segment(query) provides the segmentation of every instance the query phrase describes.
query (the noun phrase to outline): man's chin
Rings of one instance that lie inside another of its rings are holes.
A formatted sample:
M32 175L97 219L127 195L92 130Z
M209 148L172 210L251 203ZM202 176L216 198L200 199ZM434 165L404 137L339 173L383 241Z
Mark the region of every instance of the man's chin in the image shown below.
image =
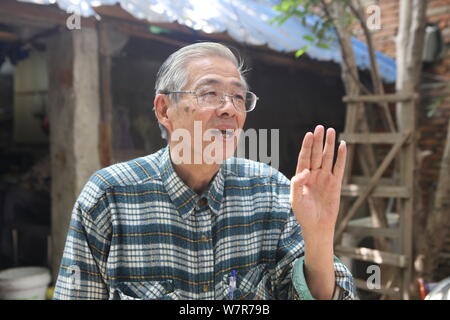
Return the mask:
M203 155L203 159L205 164L216 164L220 165L225 161L230 158L234 156L235 149L231 149L233 150L223 150L219 152L212 154L207 154L206 151Z
M202 157L206 164L221 164L228 159L234 156L236 149L237 145L237 141L236 137L230 138L232 139L217 140L213 142L208 143L203 145Z

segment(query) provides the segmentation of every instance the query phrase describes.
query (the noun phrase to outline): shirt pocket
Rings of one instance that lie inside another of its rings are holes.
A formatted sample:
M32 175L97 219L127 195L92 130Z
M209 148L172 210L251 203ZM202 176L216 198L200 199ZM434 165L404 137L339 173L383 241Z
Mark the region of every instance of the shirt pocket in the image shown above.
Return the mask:
M162 281L119 282L116 286L113 293L113 299L120 300L175 300L180 299L179 292L175 288L172 280L166 280Z
M269 273L265 264L257 265L259 266L237 270L236 275L236 288L233 289L231 294L231 272L224 274L222 282L222 295L224 299L243 300L256 300L265 299L271 290L266 286L270 286Z

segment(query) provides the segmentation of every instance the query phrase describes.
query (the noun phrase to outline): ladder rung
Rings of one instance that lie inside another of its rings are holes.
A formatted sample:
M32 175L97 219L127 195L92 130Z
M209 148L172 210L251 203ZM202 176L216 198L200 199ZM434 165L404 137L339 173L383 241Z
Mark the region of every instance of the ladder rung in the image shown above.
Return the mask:
M393 144L402 138L402 135L397 133L341 133L338 140L343 140L347 143L352 144Z
M379 264L386 264L395 266L400 267L405 267L407 264L407 260L406 256L399 254L377 250L368 248L361 247L355 248L347 247L340 245L335 246L335 251L337 255L341 255L355 259L363 261L367 261L372 262Z
M368 184L370 181L370 177L361 176L353 175L350 179L351 182L348 184L362 184L360 185ZM380 178L379 183L381 185L394 186L399 184L398 179L388 178Z
M352 234L352 235L361 237L362 236L376 236L380 237L397 238L400 236L400 230L397 228L381 228L358 226L354 226L348 225L345 230L344 232L347 233Z
M410 198L410 190L408 187L398 186L394 186L380 185L375 187L370 196L374 197L393 198ZM351 184L346 185L342 186L341 194L345 196L357 197L361 195L365 191L367 187L363 185Z
M375 292L381 294L386 294L392 297L399 296L400 292L400 288L396 287L389 288L383 287L376 289L377 288L369 289L369 288L366 281L361 279L354 279L355 286L359 289L367 291Z
M354 102L367 102L371 103L390 102L398 102L409 101L414 100L418 98L418 94L405 94L400 93L396 94L392 94L374 95L350 96L347 96L343 97L343 102L349 103Z
M443 258L448 259L449 262L450 260L450 253L442 252L438 254L440 255L439 256Z

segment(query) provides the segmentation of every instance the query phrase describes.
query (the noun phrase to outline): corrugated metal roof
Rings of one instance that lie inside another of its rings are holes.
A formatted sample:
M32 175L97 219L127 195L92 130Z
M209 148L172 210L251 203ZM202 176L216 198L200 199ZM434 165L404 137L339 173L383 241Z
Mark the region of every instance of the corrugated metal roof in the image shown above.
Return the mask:
M253 45L266 45L273 50L281 52L293 52L309 44L302 36L312 33L295 18L288 19L283 25L270 24L271 19L280 14L271 7L279 1L275 0L142 0L20 0L18 1L42 4L52 4L56 2L62 10L86 16L97 15L92 8L101 5L112 5L119 3L122 8L139 19L145 19L151 22L177 22L190 28L208 33L227 32L235 41ZM328 50L312 46L305 52L311 58L324 61L332 61L340 63L342 59L337 41L335 41ZM395 60L377 51L376 55L380 73L385 82L394 82L396 77L396 65ZM358 67L364 70L369 68L370 62L366 44L354 38L352 42ZM312 23L319 18L311 16L307 23Z

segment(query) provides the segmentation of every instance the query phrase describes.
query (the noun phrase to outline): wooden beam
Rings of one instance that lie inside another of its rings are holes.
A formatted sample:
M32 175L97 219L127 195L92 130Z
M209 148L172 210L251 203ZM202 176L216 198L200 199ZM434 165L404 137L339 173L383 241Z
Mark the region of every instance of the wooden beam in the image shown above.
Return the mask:
M363 247L355 248L338 245L335 248L336 255L341 255L355 259L363 261L373 262L379 264L385 264L394 266L399 267L405 267L407 264L407 256L398 254Z
M344 140L346 143L363 144L392 144L396 143L400 138L401 140L402 135L397 133L341 133L339 137L340 140Z
M370 194L371 197L392 198L407 198L411 197L411 192L410 188L402 186L397 186L377 185ZM343 196L358 197L365 193L368 187L368 185L349 184L342 186L342 191L341 193Z
M442 252L438 255L441 257L450 261L450 253Z
M360 176L355 175L351 177L350 182L349 184L353 184L366 185L370 183L370 177ZM397 179L387 178L380 178L379 180L379 184L382 185L394 186L399 184L399 180L398 182Z
M400 93L396 94L392 94L374 95L350 96L344 96L343 101L347 103L360 102L376 103L383 102L390 102L394 103L397 102L401 102L415 100L418 98L418 94L405 94Z
M348 225L344 232L350 234L354 236L361 237L369 236L376 237L381 237L398 238L402 235L401 234L400 230L397 228L378 228L372 227L358 226Z
M329 76L335 77L339 77L339 66L333 63L320 61L315 61L306 57L302 57L298 59L294 58L293 54L289 56L279 53L275 53L272 51L261 49L261 51L253 50L250 52L252 58L257 59L270 65L281 65L297 69L307 70L324 75ZM326 62L328 65L324 66Z

